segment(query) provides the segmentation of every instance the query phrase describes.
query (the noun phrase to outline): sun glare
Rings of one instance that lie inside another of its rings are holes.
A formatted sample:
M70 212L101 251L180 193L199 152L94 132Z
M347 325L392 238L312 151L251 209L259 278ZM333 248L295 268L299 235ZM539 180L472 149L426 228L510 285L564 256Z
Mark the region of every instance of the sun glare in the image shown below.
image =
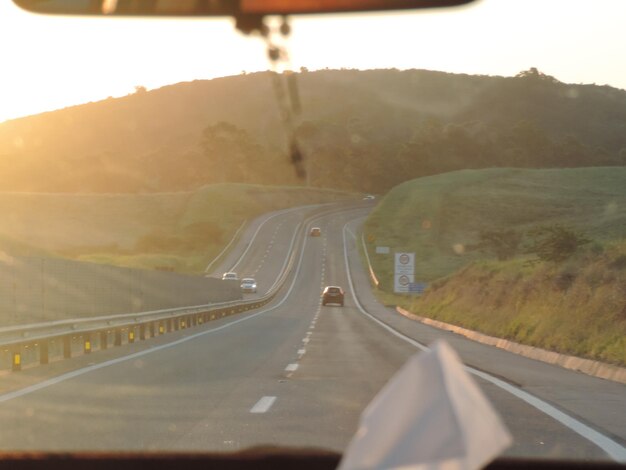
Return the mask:
M545 2L536 0L508 1L483 0L472 6L450 10L388 14L324 17L322 25L319 15L292 20L293 32L289 42L293 65L296 69L302 66L312 70L326 68L414 68L473 74L510 75L533 66L565 82L608 84L626 89L626 62L606 59L621 57L625 40L621 21L626 15L626 2L598 2L591 11L587 1L568 0ZM49 17L27 14L6 1L0 4L0 40L4 46L3 73L0 78L0 122L6 119L131 93L137 85L150 89L183 81L211 78L269 69L263 40L243 36L235 31L231 20L146 20ZM554 17L564 18L557 35L552 32Z

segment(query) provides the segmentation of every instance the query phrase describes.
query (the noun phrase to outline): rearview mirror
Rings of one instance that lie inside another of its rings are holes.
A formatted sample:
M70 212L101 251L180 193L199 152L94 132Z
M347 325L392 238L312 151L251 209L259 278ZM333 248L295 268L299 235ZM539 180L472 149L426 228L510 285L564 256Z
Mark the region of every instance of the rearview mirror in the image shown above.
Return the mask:
M453 6L469 3L474 0L14 0L15 4L28 11L38 13L72 15L173 16L254 16L308 14L414 9Z

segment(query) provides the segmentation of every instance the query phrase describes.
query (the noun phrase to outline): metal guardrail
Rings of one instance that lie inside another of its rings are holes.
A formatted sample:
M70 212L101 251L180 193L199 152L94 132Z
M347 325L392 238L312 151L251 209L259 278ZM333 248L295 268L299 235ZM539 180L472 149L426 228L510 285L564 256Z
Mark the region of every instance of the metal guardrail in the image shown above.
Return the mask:
M237 301L135 313L57 321L28 325L0 328L0 362L8 356L11 371L20 371L25 367L47 364L54 359L66 359L83 354L89 354L95 350L105 350L111 347L124 345L193 327L228 316L260 308L273 300L291 271L296 257L295 243L299 234L301 239L306 233L303 227L316 218L327 214L344 211L345 207L330 209L325 206L308 215L295 229L289 252L280 274L266 294L259 298L251 300Z

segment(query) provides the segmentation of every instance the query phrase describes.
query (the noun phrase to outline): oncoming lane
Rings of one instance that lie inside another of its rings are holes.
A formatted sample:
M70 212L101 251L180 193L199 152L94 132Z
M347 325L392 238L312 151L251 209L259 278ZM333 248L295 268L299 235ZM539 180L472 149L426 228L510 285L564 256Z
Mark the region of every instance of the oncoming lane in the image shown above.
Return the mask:
M0 445L6 450L102 450L229 449L271 441L271 437L262 421L253 427L249 421L253 415L269 415L281 399L275 388L297 370L298 352L318 308L319 294L316 288L306 300L298 291L301 285L309 286L320 277L320 266L314 262L319 256L318 245L307 245L308 239L302 235L296 242L298 276L290 276L278 296L278 300L262 311L203 326L200 332L193 330L178 333L182 337L175 342L92 367L25 394L17 396L0 404L0 418L5 425ZM49 433L49 425L63 423L63 432ZM266 400L254 407L264 397L275 397L270 403ZM260 408L264 413L250 413Z

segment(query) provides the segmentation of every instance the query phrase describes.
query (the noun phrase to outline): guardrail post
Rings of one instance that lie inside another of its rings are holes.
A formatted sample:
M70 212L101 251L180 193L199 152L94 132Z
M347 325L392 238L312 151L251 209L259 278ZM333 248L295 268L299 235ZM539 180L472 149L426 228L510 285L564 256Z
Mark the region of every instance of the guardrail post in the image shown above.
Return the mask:
M203 316L204 315L200 314L196 316L196 320L197 324L202 325L203 323Z
M21 371L22 369L22 362L21 347L18 345L13 348L11 353L12 361L12 371Z
M128 342L130 343L134 343L135 339L135 332L133 328L131 327L130 326L128 333Z
M63 356L65 359L73 357L72 356L72 337L69 335L63 337Z
M165 333L165 324L162 322L159 323L158 331L160 335Z
M117 328L115 331L115 338L114 345L117 346L121 346L122 344L122 330L121 328Z
M39 352L40 364L48 364L49 362L49 344L47 340L42 340L39 345Z
M87 333L84 339L83 344L83 353L86 354L90 354L92 349L91 338L90 334Z
M108 331L101 331L100 334L100 349L103 350L108 348Z
M149 327L149 333L151 338L153 338L157 335L155 334L156 328L156 322L150 322Z
M142 323L139 327L140 329L140 336L139 334L140 340L145 340L146 338L146 325Z

